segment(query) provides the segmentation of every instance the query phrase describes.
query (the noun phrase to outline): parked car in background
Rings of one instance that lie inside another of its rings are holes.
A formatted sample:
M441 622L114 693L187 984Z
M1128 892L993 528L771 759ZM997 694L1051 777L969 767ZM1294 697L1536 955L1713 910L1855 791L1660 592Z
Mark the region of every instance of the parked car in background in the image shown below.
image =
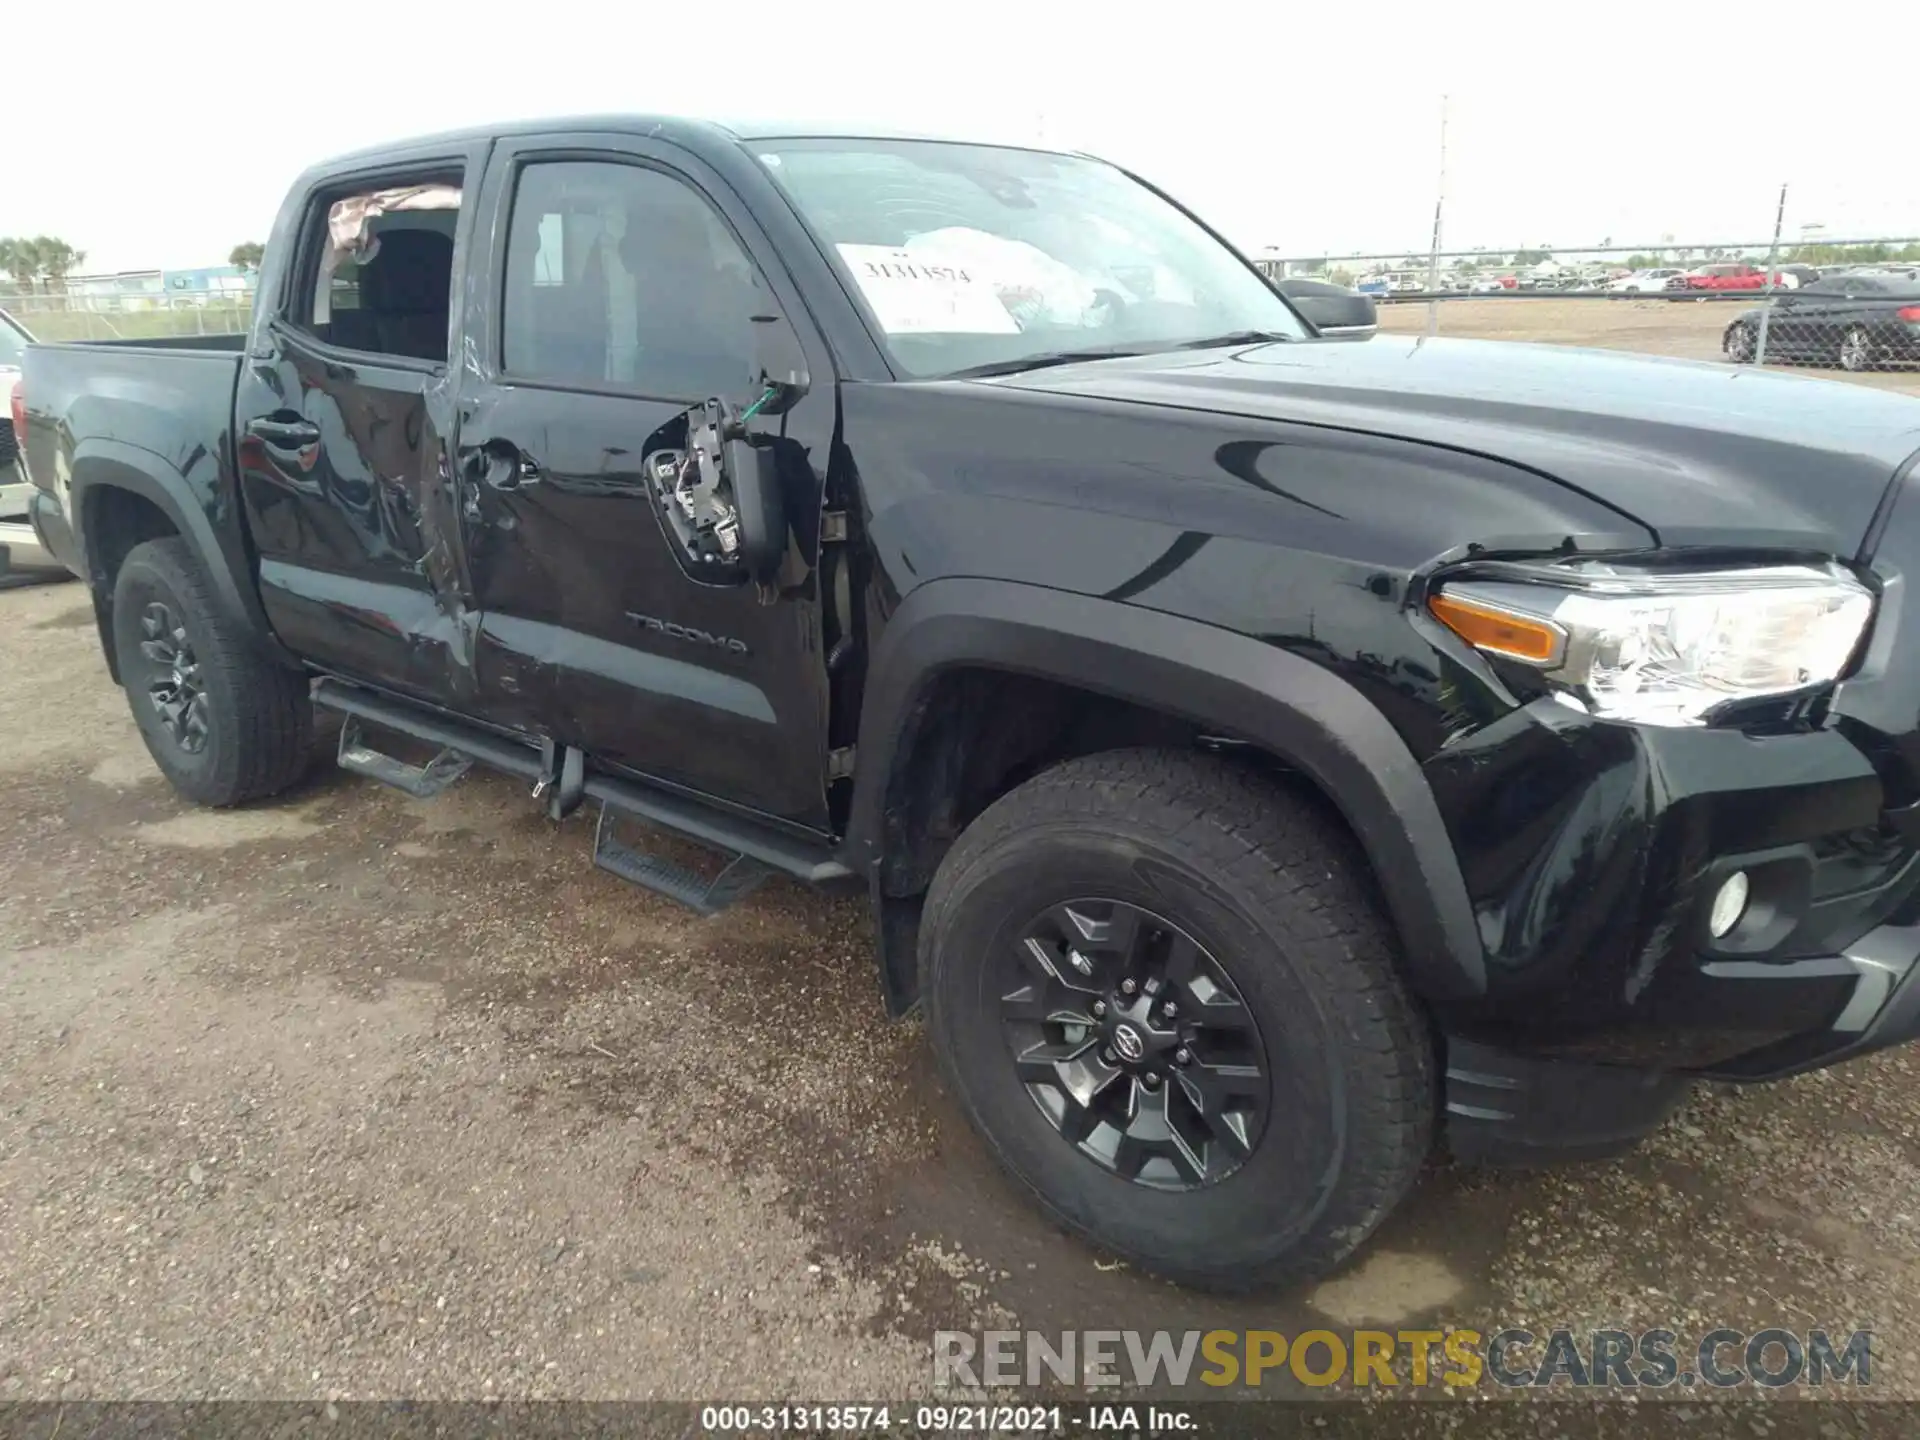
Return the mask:
M1384 298L1391 293L1392 287L1389 277L1383 274L1363 276L1354 284L1356 293L1378 299Z
M20 386L25 349L34 337L6 311L0 311L0 577L17 570L61 570L60 564L45 550L28 521L28 502L30 493L18 436L24 429Z
M6 403L21 375L25 348L33 337L5 311L0 310L0 401ZM9 405L0 403L0 486L13 483L16 457L18 448Z
M1513 288L1515 284L1514 277L1510 276L1485 276L1476 278L1471 285L1472 293L1494 293Z
M1669 288L1693 291L1729 291L1762 290L1769 287L1768 270L1742 262L1704 265L1690 270L1681 277L1678 285L1670 284ZM1773 284L1779 284L1782 272L1775 269Z
M1681 269L1669 267L1640 269L1612 281L1607 288L1614 291L1640 293L1655 293L1666 289L1671 281L1685 274Z
M1766 359L1835 366L1854 373L1884 366L1920 363L1920 280L1902 274L1878 275L1856 273L1823 279L1775 299L1770 308L1746 311L1729 324L1723 336L1723 352L1732 363L1751 363L1757 356L1763 315L1766 329Z

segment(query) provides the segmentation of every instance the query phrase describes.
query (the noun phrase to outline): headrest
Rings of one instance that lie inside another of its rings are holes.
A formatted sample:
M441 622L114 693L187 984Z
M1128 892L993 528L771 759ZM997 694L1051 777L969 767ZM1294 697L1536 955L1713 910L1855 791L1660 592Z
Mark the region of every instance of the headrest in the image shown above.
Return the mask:
M449 308L453 243L451 239L435 231L409 228L390 231L380 237L379 250L361 270L359 281L362 307L390 314L444 312Z

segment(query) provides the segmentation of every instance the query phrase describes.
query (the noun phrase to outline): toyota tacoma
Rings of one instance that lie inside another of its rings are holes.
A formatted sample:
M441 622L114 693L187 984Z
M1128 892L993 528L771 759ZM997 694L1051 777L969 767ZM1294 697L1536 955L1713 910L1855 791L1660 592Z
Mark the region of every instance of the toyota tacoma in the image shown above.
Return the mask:
M397 144L320 165L296 182L271 233L250 334L191 343L33 345L20 409L39 539L88 580L106 659L160 771L193 802L236 806L291 786L309 761L316 709L338 714L341 765L427 797L477 764L520 777L554 823L591 805L599 866L711 914L774 874L871 897L881 993L895 1013L921 1007L946 1081L997 1157L1060 1223L1142 1266L1199 1286L1277 1286L1328 1272L1404 1198L1430 1153L1517 1161L1612 1152L1656 1126L1696 1079L1770 1080L1910 1039L1920 1027L1920 663L1905 584L1920 562L1920 400L1832 382L1565 348L1395 337L1325 342L1235 248L1149 183L1091 157L971 144L605 117L500 127ZM699 840L717 859L698 871L646 849L649 831Z

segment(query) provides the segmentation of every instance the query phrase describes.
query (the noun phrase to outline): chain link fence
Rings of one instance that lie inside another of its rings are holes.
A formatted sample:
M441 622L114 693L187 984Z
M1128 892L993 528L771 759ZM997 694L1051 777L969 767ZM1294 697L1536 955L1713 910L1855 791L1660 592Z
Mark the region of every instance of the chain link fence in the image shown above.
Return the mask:
M41 288L28 292L0 282L0 306L38 339L45 342L188 337L241 332L248 328L252 309L252 291L235 289L163 290L122 293L84 289L80 281L64 291Z

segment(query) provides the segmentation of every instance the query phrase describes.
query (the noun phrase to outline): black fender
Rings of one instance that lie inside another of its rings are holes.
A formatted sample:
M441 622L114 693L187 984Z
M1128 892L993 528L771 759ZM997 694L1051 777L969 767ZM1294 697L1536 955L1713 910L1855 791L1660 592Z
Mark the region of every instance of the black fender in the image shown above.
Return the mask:
M110 674L119 682L112 635L112 587L96 543L88 533L95 491L113 489L130 492L155 505L193 550L224 612L270 660L295 668L299 661L282 647L271 630L252 580L251 560L239 527L237 510L223 521L234 533L224 537L190 479L156 452L122 442L93 436L77 444L71 459L68 514L94 603L96 619Z
M1468 998L1486 991L1484 952L1458 860L1428 782L1411 752L1378 709L1347 681L1317 663L1250 637L1180 617L1057 590L998 580L948 579L926 583L909 594L889 619L874 652L863 704L856 775L844 854L877 878L885 858L889 785L915 699L942 671L973 665L1041 677L1133 702L1254 743L1310 778L1341 810L1367 854L1402 941L1408 978L1428 998Z

